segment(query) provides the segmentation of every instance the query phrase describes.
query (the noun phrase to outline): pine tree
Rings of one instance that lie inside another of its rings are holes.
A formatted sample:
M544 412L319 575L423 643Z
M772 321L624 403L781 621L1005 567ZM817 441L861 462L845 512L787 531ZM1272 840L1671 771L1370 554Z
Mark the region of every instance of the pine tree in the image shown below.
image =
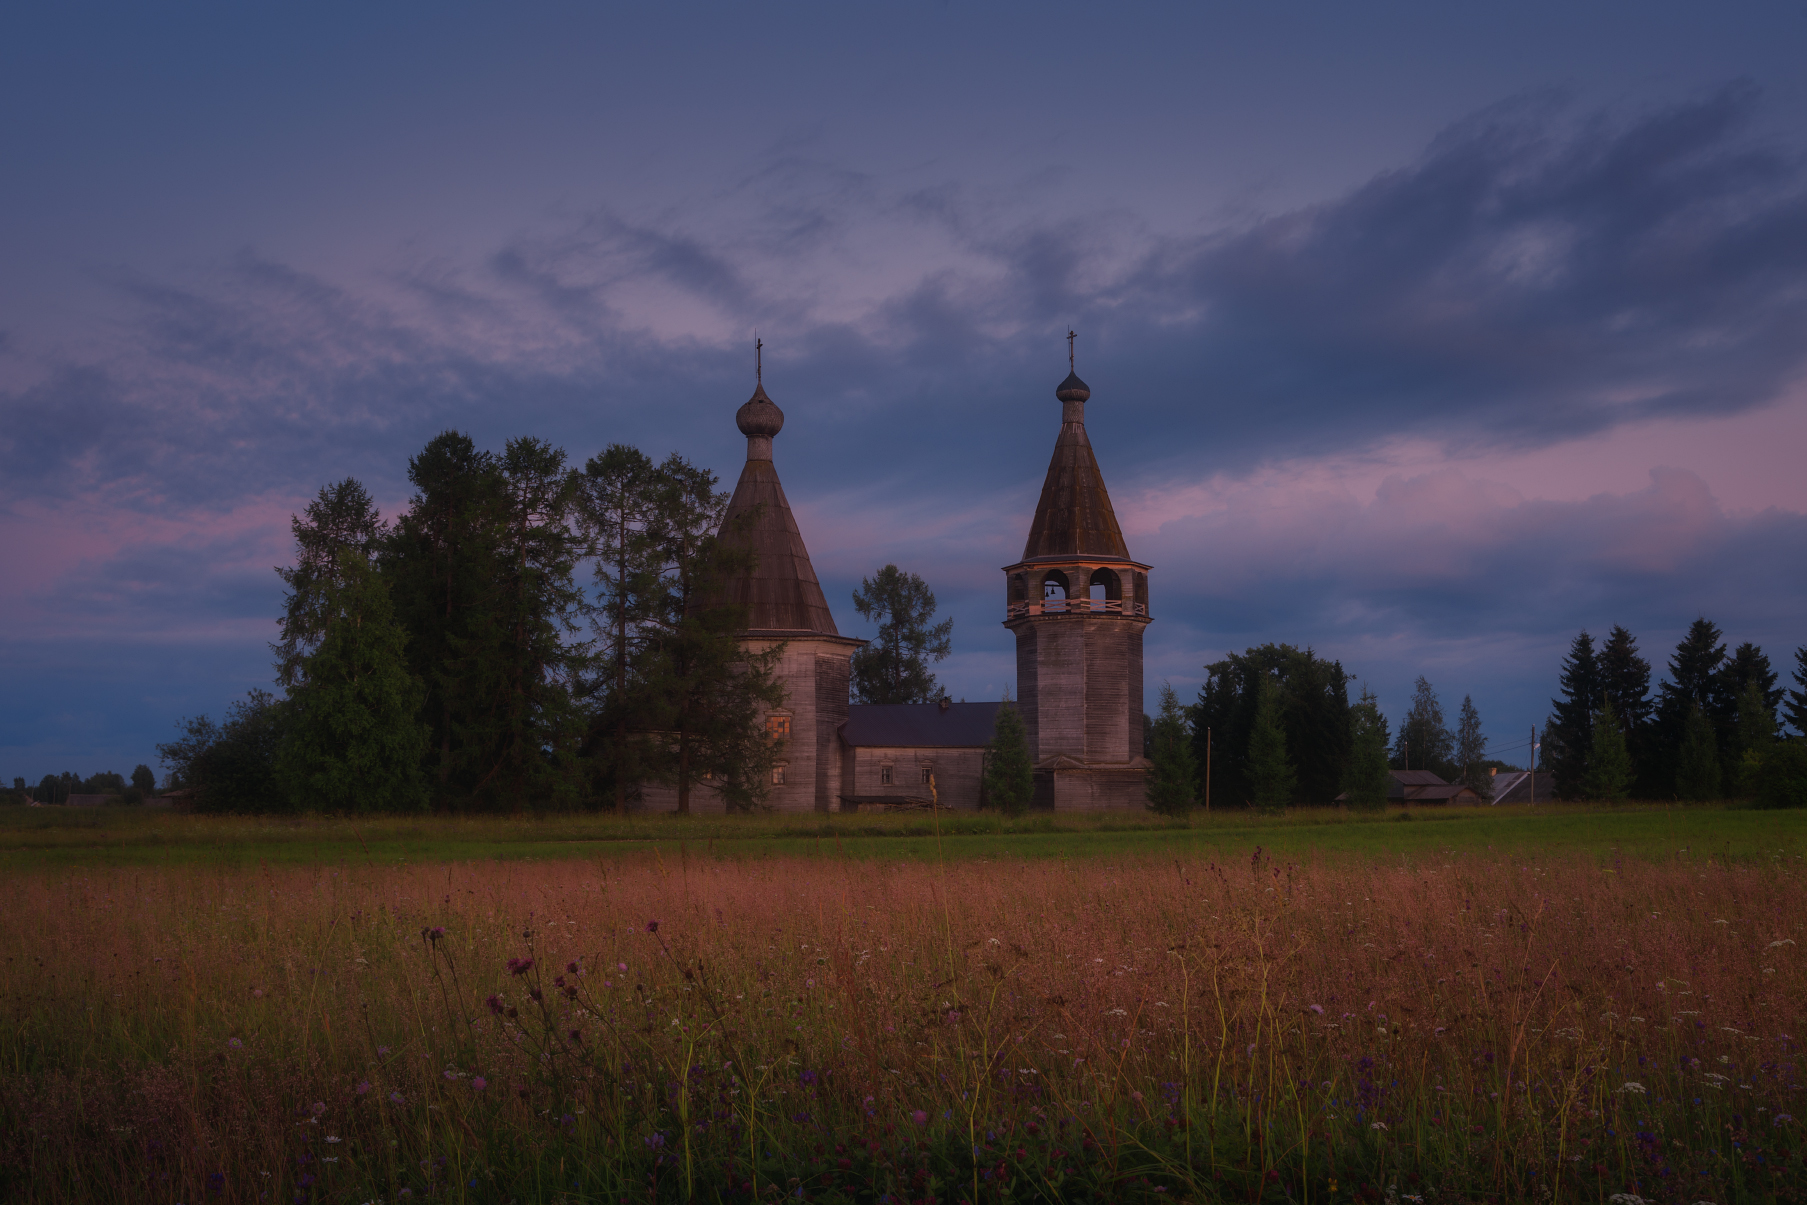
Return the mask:
M930 703L943 694L928 666L931 661L940 661L950 654L952 618L933 623L938 603L924 579L888 563L874 578L865 578L852 597L859 615L878 624L878 639L854 653L851 666L854 698L861 703Z
M1358 702L1350 708L1350 760L1345 782L1348 804L1353 811L1376 812L1384 810L1392 779L1387 764L1387 722L1374 695L1364 687Z
M1685 801L1708 801L1720 797L1721 769L1713 727L1702 705L1696 700L1691 702L1684 722L1683 737L1678 752L1676 778L1676 796Z
M1613 706L1610 692L1605 692L1601 709L1595 713L1587 770L1582 785L1582 793L1586 798L1617 803L1625 798L1631 779L1631 766L1624 733Z
M1725 677L1720 672L1727 654L1718 627L1703 618L1696 619L1678 644L1668 666L1668 678L1657 690L1651 776L1658 782L1660 795L1675 795L1681 790L1679 778L1683 746L1687 739L1691 710L1697 705L1713 731L1715 748L1722 748L1729 733L1736 700L1724 698Z
M1393 768L1404 770L1429 770L1448 780L1456 778L1459 773L1454 761L1455 738L1446 725L1439 698L1433 686L1421 675L1415 681L1412 702L1397 732L1392 757Z
M1795 654L1796 668L1792 676L1799 689L1787 691L1787 721L1801 737L1807 737L1807 646L1800 646Z
M1260 682L1256 713L1249 740L1248 757L1249 799L1254 809L1265 814L1281 814L1292 799L1296 778L1294 767L1288 758L1285 734L1280 721L1280 691L1277 681L1265 676Z
M405 635L395 621L388 589L362 553L342 549L335 585L328 591L326 636L306 660L301 683L290 690L292 722L277 762L289 789L303 806L341 812L412 811L426 807L426 792L421 770L427 732L417 716L424 692L406 669Z
M1562 698L1551 700L1554 710L1551 722L1546 729L1546 738L1551 748L1551 767L1558 797L1569 799L1581 797L1591 743L1593 711L1604 688L1591 636L1584 629L1575 639L1563 664L1559 687Z
M983 783L986 805L1013 816L1019 815L1029 807L1034 795L1033 767L1028 748L1026 726L1006 691L994 722L994 734L986 749Z
M1621 626L1615 625L1599 654L1599 670L1604 693L1611 701L1622 732L1632 767L1632 783L1629 789L1641 798L1657 798L1667 793L1664 784L1658 781L1656 761L1652 756L1652 725L1653 703L1650 697L1650 664L1639 655L1635 637Z
M1470 696L1465 695L1459 714L1455 758L1461 774L1460 781L1485 800L1490 800L1492 791L1491 777L1485 764L1486 744L1479 716Z
M1170 815L1185 815L1194 806L1197 792L1197 766L1191 743L1191 734L1184 710L1170 684L1162 683L1159 714L1152 727L1152 765L1147 778L1147 805L1151 810Z

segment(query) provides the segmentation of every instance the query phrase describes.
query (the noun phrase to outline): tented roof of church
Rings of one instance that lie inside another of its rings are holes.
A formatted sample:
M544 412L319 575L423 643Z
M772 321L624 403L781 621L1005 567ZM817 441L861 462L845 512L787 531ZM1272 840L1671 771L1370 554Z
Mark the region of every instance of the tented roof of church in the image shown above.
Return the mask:
M731 580L727 593L730 602L748 607L747 630L839 635L769 452L769 441L783 425L783 414L760 387L737 415L738 426L749 436L750 453L727 510L722 529L724 542L754 552L757 564L751 573ZM753 446L763 437L766 458L753 455ZM740 521L750 513L753 517L743 528Z
M1084 425L1082 408L1090 390L1072 373L1056 391L1064 406L1064 418L1022 558L1025 562L1043 558L1093 556L1130 560L1127 548Z

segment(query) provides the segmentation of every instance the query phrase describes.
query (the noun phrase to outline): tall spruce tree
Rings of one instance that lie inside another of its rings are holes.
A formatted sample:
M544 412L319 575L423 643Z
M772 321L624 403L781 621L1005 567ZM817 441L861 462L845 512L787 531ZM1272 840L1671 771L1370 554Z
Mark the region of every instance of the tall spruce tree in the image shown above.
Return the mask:
M1725 697L1725 677L1720 671L1727 657L1720 630L1703 617L1696 619L1678 644L1668 666L1668 679L1658 687L1654 725L1653 758L1660 797L1692 797L1685 794L1681 780L1684 746L1690 739L1691 712L1697 707L1712 736L1716 753L1723 744L1722 735L1729 735L1736 701ZM1700 784L1698 769L1692 772L1690 791Z
M1584 798L1617 803L1624 799L1632 778L1631 765L1624 732L1614 709L1610 692L1604 692L1602 708L1595 713L1589 758L1581 793Z
M1263 676L1258 684L1257 705L1249 739L1248 762L1249 804L1257 812L1275 815L1282 813L1292 800L1296 781L1296 772L1288 754L1285 732L1281 720L1281 688L1276 678Z
M294 566L275 570L287 588L284 598L284 613L278 621L281 640L270 646L276 658L277 679L284 687L295 686L301 679L303 661L325 636L330 610L327 600L332 590L344 584L339 576L340 554L347 550L367 555L377 550L387 531L369 494L357 479L349 478L321 488L316 498L308 504L302 515L291 516L291 528L297 546Z
M586 693L592 698L593 716L583 752L593 768L596 784L618 813L626 811L630 797L652 774L658 751L654 728L646 722L654 704L648 695L651 668L648 643L653 616L668 607L668 583L663 579L660 540L662 486L656 464L639 449L616 443L590 459L584 467L582 500L585 528L591 542L595 580L600 597L591 617L596 639L596 675Z
M1375 812L1384 810L1392 776L1387 766L1388 724L1372 692L1364 688L1357 703L1350 708L1350 758L1344 783L1349 807L1354 811Z
M1034 795L1033 767L1028 748L1026 726L1006 691L994 722L994 732L985 752L983 787L986 806L997 809L1008 815L1019 815L1029 807Z
M1209 762L1212 795L1220 803L1250 797L1248 753L1262 679L1272 678L1280 688L1280 721L1288 749L1293 752L1296 777L1292 804L1319 805L1330 803L1342 788L1349 757L1350 727L1347 676L1339 662L1318 658L1311 649L1269 643L1205 666L1206 680L1196 704L1190 708L1195 759L1202 766ZM1213 748L1206 759L1207 732Z
M1559 687L1561 697L1552 700L1553 714L1545 733L1557 795L1565 799L1581 798L1592 738L1593 714L1605 689L1591 636L1584 629L1575 639L1563 663Z
M1755 789L1761 764L1775 742L1777 731L1776 719L1759 677L1754 674L1746 680L1739 699L1735 729L1735 753L1734 772L1728 780L1740 796L1749 797Z
M1485 763L1486 745L1480 718L1470 696L1465 695L1460 709L1456 738L1455 760L1460 772L1459 781L1473 790L1484 800L1490 800L1492 793L1491 775Z
M1650 664L1639 655L1635 637L1621 626L1615 625L1599 653L1599 670L1604 693L1610 700L1625 741L1632 768L1632 781L1628 790L1641 798L1656 798L1666 794L1661 783L1654 780L1651 752L1652 701L1650 697Z
M303 673L290 691L291 722L277 762L288 788L303 806L339 812L402 812L423 809L427 800L422 768L427 733L417 714L424 692L408 671L404 651L406 636L394 618L387 587L364 554L346 547L325 599L325 637L306 659Z
M1798 688L1787 691L1786 714L1787 721L1794 729L1798 736L1807 737L1807 646L1797 648L1795 656L1796 667L1792 677Z
M1677 755L1676 796L1685 801L1707 801L1719 798L1721 791L1722 773L1713 726L1698 700L1690 702L1684 721L1683 735Z
M1455 761L1455 738L1447 726L1438 696L1432 684L1422 675L1416 679L1411 704L1397 731L1391 761L1392 768L1403 770L1428 770L1447 780L1459 778L1459 768Z
M924 579L887 563L873 578L865 578L853 593L853 604L860 615L878 625L878 638L853 654L851 666L853 693L857 702L873 704L932 702L943 694L928 666L951 653L952 618L934 623L938 603Z
M1197 767L1189 725L1185 712L1170 684L1163 683L1160 696L1159 714L1152 727L1152 763L1147 779L1147 805L1151 810L1168 815L1185 815L1195 805L1197 790Z

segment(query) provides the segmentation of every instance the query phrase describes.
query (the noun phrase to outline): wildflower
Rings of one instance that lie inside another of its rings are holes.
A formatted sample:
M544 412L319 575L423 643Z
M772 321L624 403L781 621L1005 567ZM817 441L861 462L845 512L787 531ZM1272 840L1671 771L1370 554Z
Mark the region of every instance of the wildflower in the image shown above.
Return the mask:
M482 1091L487 1088L487 1080L481 1076L475 1076L471 1081L471 1087L475 1090Z
M387 1046L379 1046L377 1052L379 1056L387 1056L390 1052L391 1048Z
M230 1048L237 1049L242 1048L243 1042L237 1038L230 1038L228 1044Z
M311 1106L311 1111L314 1116L318 1116L323 1115L327 1110L327 1105L323 1102L316 1102Z
M398 1092L392 1092L389 1097L389 1100L396 1105L401 1105L406 1102L402 1094Z
M371 1091L372 1085L367 1081L362 1081L356 1086L355 1091L357 1095L366 1095Z
M928 1119L928 1114L922 1110L917 1110L912 1112L911 1117L914 1123L919 1126L925 1125Z
M449 1081L455 1081L458 1077L458 1073L454 1070L446 1070L444 1074L445 1079Z
M579 974L579 963L574 960L569 962L566 969L569 974Z
M659 927L659 923L656 919L648 922L646 928L647 932L651 934L656 934Z
M621 962L618 965L618 970L622 973L626 973L628 970L628 964Z
M1378 1131L1386 1131L1389 1127L1383 1122L1377 1122L1372 1123L1370 1129Z
M1321 1005L1315 1003L1308 1005L1308 1009L1313 1013L1322 1016L1325 1010Z
M1618 1091L1622 1093L1631 1093L1639 1095L1646 1094L1646 1089L1641 1083L1628 1081Z
M504 1005L498 995L492 994L486 999L486 1004L492 1015L500 1015L504 1010Z
M340 1137L332 1135L328 1135L324 1140L329 1144L337 1144L342 1141Z
M507 968L512 975L520 976L526 974L534 964L534 960L530 958L510 958L507 963Z

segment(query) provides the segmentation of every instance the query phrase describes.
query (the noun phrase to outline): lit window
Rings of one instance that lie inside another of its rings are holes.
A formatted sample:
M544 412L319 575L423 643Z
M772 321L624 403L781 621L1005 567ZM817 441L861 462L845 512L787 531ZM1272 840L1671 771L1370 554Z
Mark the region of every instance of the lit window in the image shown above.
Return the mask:
M778 765L773 768L772 773L772 785L784 785L786 769L785 765Z
M791 719L787 716L769 716L767 722L768 736L774 739L787 739L791 734Z
M893 781L893 767L889 766L882 766L880 769L880 785L892 785Z

